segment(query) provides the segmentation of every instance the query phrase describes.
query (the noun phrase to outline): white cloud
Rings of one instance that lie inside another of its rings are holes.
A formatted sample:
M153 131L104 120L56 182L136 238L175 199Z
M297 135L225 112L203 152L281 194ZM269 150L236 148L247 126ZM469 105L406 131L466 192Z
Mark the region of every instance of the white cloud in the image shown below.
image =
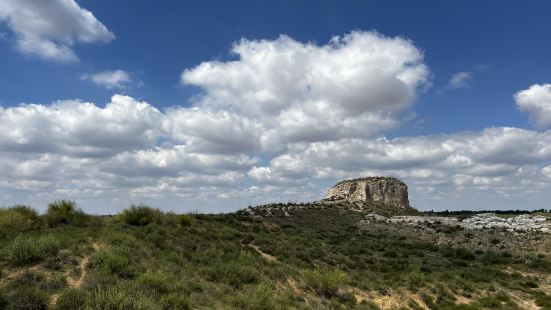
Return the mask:
M514 97L518 107L521 111L528 113L538 126L543 127L547 127L551 125L551 84L536 84L529 87L528 89L517 92Z
M168 120L169 131L174 140L181 142L185 142L188 149L194 152L231 154L234 153L253 152L259 149L260 142L261 125L254 122L237 114L224 111L213 111L209 109L191 108L179 108L175 107L167 110L166 113Z
M469 83L472 79L472 74L468 72L458 72L452 75L452 76L449 82L449 87L452 88L464 88L468 87Z
M506 127L487 128L481 131L389 139L380 136L385 131L400 125L401 117L413 103L415 97L428 83L429 70L423 63L422 54L410 41L402 38L388 38L372 32L355 32L322 45L298 42L284 36L272 41L240 41L233 48L239 59L228 61L210 61L182 73L183 82L201 87L204 91L191 107L176 106L161 110L148 103L126 96L116 95L104 106L76 100L59 101L50 105L28 104L0 109L0 193L3 204L16 203L44 204L52 199L71 198L98 212L115 212L131 203L143 202L166 208L199 209L203 211L230 211L247 205L272 201L320 199L325 188L338 179L371 175L391 175L403 178L408 182L414 206L424 209L471 208L514 207L541 207L551 189L551 131L537 131ZM479 206L472 204L475 198L489 205ZM522 206L513 204L523 200Z
M5 151L42 153L77 154L81 156L106 156L122 150L130 150L153 146L162 131L161 125L164 117L159 110L144 102L139 102L128 96L115 95L110 103L103 108L98 107L92 103L72 100L59 101L49 106L37 104L24 104L18 107L0 108L0 148Z
M15 1L7 0L0 0L0 21L5 21L16 37L16 47L22 53L60 62L73 62L78 60L78 56L74 52L71 47L75 42L84 43L107 42L114 39L114 35L89 11L80 7L74 0L55 0L49 1L19 0Z
M267 166L254 166L247 175L261 184L287 184L291 186L298 180L335 180L370 175L391 175L406 179L418 198L424 195L432 195L435 188L451 197L454 191L468 189L474 192L487 192L486 197L493 195L497 199L513 193L518 196L534 191L542 195L551 188L550 184L545 180L549 173L547 166L551 161L551 132L538 132L515 128L498 127L486 129L480 132L472 132L442 135L397 138L392 140L381 138L346 139L297 145L290 152L273 158ZM425 188L432 189L423 194ZM423 189L415 193L417 187Z
M442 135L407 137L392 139L367 137L338 139L329 141L287 143L285 152L272 154L262 151L257 144L264 129L263 124L247 123L248 119L229 112L214 112L207 109L174 107L161 111L144 102L137 101L130 97L116 95L104 108L82 101L61 101L48 106L36 104L0 109L0 174L4 175L0 183L0 192L12 195L13 202L44 203L51 199L72 198L91 208L97 204L119 208L138 202L148 202L165 207L206 208L211 211L233 209L256 203L320 198L326 186L339 179L369 175L393 175L405 179L411 187L412 199L421 208L439 208L445 198L445 207L460 206L461 200L481 192L484 198L493 197L497 200L512 196L544 197L549 190L549 166L551 162L551 131L539 132L515 128L489 128L482 131ZM30 197L32 201L21 201L22 197ZM102 209L96 212L108 212L113 209Z
M94 83L99 86L105 87L107 89L123 89L127 87L133 82L131 77L129 73L122 70L119 69L110 71L109 70L96 73L92 74L86 74L81 76L81 79L90 81Z
M204 94L196 103L196 107L216 110L227 110L260 123L265 128L261 140L264 150L283 150L282 146L289 142L330 140L370 135L395 127L398 123L399 113L412 104L418 91L429 84L429 70L423 62L423 53L405 38L388 38L374 32L353 32L342 37L335 37L325 45L298 42L286 36L281 36L273 41L265 40L252 41L243 39L234 45L232 50L238 60L205 62L194 68L183 71L180 81L186 85L195 85L204 89Z

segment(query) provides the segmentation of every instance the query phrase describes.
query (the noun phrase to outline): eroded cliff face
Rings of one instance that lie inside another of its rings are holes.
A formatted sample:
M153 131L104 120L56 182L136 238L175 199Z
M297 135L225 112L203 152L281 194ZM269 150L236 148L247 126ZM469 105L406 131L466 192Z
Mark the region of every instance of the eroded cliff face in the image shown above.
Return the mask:
M384 177L369 177L360 179L346 180L338 183L329 189L326 196L326 200L336 201L337 200L344 200L353 203L382 203L391 206L404 209L410 208L408 197L408 189L406 184L402 181L394 178Z

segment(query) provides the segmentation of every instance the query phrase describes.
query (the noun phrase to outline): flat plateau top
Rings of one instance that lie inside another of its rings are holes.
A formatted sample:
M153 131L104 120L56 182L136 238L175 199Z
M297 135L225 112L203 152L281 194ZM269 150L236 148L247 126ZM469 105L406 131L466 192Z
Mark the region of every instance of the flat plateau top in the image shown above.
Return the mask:
M368 177L358 178L346 180L341 181L334 185L333 187L343 184L348 183L358 182L362 181L366 181L370 183L377 182L384 180L397 181L402 183L404 182L394 177L372 176L374 177Z

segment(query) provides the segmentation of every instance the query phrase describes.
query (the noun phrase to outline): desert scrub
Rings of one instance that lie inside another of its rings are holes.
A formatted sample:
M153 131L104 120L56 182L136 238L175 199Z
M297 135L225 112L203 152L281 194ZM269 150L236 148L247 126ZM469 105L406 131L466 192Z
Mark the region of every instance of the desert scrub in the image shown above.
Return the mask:
M418 289L416 288L422 287L425 281L425 276L421 271L419 267L413 267L407 274L406 278L407 280L408 287L413 290Z
M270 282L263 282L258 285L250 287L245 291L230 297L228 301L237 309L252 310L267 310L290 309L296 309L298 305L295 305L291 302L286 302L284 298L280 298L276 292L274 285Z
M195 221L195 218L192 216L188 214L180 214L182 215L177 215L177 221L178 225L183 226L188 226L192 225Z
M56 307L55 309L60 310L66 310L83 309L86 302L87 294L85 290L78 288L71 288L63 290L59 296L57 300Z
M156 209L143 205L134 205L129 208L124 210L117 215L118 220L125 224L135 226L145 226L152 223L162 223L164 214L160 210Z
M5 248L2 255L4 260L13 265L20 266L45 260L46 258L56 256L61 247L61 244L57 237L53 235L40 236L38 237L20 234Z
M23 286L8 290L4 288L0 293L0 309L9 310L16 310L39 309L47 309L49 298L48 294L41 290L35 286Z
M136 290L123 283L115 286L97 288L89 292L86 298L85 309L98 309L121 310L133 309L148 310L156 310L165 308L163 304L154 298L147 292Z
M87 221L87 216L81 209L77 208L76 203L72 201L63 200L53 202L48 205L48 209L44 217L47 224L52 227L62 224L85 225Z
M6 209L0 209L0 237L4 237L12 235L16 233L21 232L27 231L39 224L39 220L38 213L33 209L29 207L25 206L16 206Z
M245 284L253 283L258 280L258 270L255 266L256 258L250 253L245 252L240 254L236 259L225 260L221 258L215 260L212 265L205 267L205 272L209 280L216 282L221 282L229 285L238 288Z
M344 272L340 270L336 269L318 269L314 270L309 270L304 272L304 278L306 282L307 287L313 290L318 294L329 298L333 297L337 297L348 281L348 275Z
M128 251L121 251L106 250L99 252L92 258L91 267L95 270L110 275L115 275L121 278L133 278L138 274L140 270L136 264L136 263L131 260Z

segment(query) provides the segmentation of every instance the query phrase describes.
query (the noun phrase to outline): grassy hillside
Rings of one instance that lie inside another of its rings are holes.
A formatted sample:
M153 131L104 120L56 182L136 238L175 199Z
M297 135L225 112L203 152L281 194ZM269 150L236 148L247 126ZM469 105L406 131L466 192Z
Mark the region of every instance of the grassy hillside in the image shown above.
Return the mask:
M133 207L114 217L89 216L81 212L71 202L59 202L51 205L47 214L37 215L31 208L19 207L0 210L0 309L331 309L377 309L381 308L446 309L551 309L551 237L543 234L513 235L495 231L481 233L436 226L426 229L384 224L356 226L362 215L356 212L326 209L298 210L293 216L262 219L241 215L193 215L164 213L147 207Z

